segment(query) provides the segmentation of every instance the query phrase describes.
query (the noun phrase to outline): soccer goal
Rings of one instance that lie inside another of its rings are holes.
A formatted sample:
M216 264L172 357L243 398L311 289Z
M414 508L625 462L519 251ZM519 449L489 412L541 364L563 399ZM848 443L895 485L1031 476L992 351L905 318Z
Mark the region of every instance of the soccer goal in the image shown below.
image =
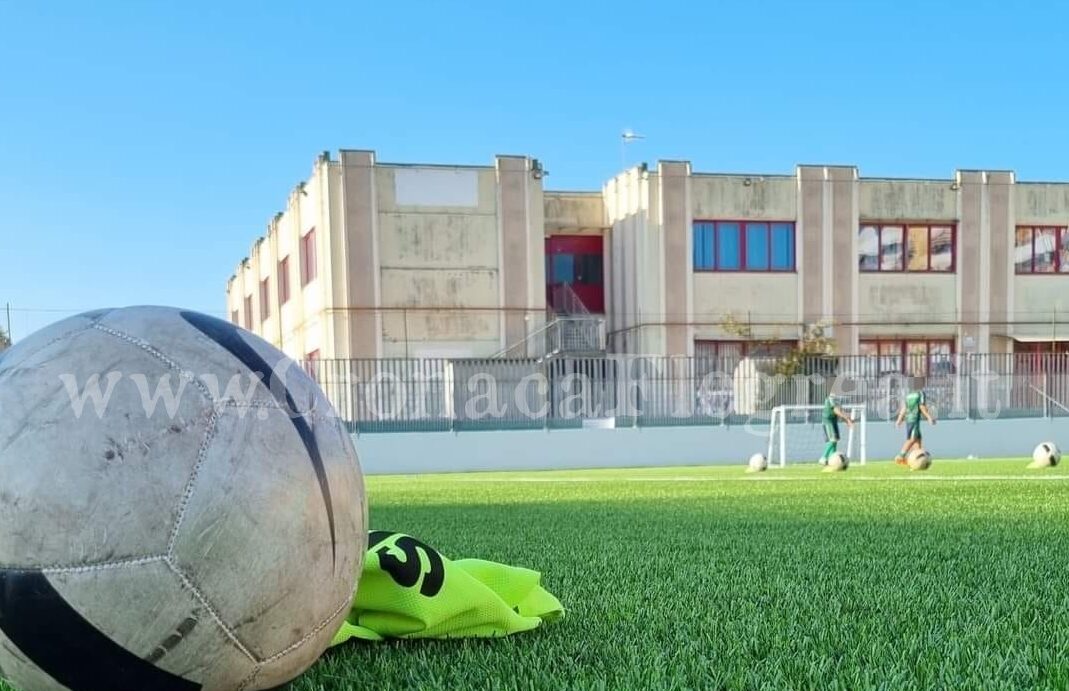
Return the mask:
M775 407L772 412L769 439L768 461L770 466L784 467L788 462L813 462L819 459L826 443L822 419L823 405L785 405ZM866 438L867 418L864 406L844 404L842 408L856 422L851 429L841 419L839 425L841 437L838 450L847 455L851 462L866 464Z

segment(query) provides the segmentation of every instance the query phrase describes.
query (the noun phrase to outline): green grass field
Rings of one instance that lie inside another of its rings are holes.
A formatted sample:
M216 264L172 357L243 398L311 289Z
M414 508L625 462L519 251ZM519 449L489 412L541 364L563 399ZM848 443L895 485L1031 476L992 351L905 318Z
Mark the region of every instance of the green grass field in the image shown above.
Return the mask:
M810 464L748 476L738 467L721 467L368 478L372 528L408 531L453 557L480 557L541 570L545 584L568 608L567 618L534 632L500 640L350 644L331 652L293 686L293 691L336 689L784 688L788 689L1069 688L1069 583L1064 574L1069 556L1069 468L1027 471L1024 461L938 461L928 473L912 473L884 462L827 475Z
M1028 472L1023 461L938 461L928 473L911 473L886 462L826 475L809 464L752 476L732 467L369 478L372 527L412 533L453 557L475 556L538 569L569 611L566 620L504 640L351 645L330 654L293 687L300 691L359 688L526 689L591 688L788 688L792 689L927 688L1069 688L1069 583L1064 574L1069 558L1069 468Z

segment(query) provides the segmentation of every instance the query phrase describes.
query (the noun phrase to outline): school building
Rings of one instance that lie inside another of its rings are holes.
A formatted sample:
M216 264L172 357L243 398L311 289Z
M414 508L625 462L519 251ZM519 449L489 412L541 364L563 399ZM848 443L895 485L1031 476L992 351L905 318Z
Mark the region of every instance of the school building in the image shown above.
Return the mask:
M550 354L740 355L792 345L811 325L824 325L840 354L878 355L887 362L929 362L951 353L1069 351L1069 183L1019 182L1012 171L957 170L945 179L868 179L854 166L800 165L788 174L696 173L687 161L665 161L624 170L596 191L548 191L544 164L530 156L499 156L485 166L380 163L372 151L344 150L316 158L310 177L296 186L226 284L230 318L298 358L538 357Z

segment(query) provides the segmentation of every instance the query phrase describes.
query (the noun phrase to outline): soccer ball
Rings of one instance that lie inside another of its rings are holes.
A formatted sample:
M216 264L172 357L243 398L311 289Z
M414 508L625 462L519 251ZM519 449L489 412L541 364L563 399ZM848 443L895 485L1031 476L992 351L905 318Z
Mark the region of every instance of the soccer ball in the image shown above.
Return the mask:
M317 385L268 343L221 320L177 309L141 307L91 312L67 319L19 342L0 361L0 641L0 673L24 691L95 687L126 691L158 689L255 690L276 687L298 676L323 653L349 609L366 547L366 508L362 477L353 444Z
M768 466L767 458L762 453L755 453L749 458L747 472L761 472L766 470Z
M1043 442L1034 449L1033 456L1033 462L1028 466L1031 468L1044 468L1057 466L1060 461L1060 452L1056 445L1052 442Z
M923 471L928 469L931 465L932 460L930 454L924 449L915 449L910 452L907 461L910 469L916 471Z
M827 465L824 469L825 472L846 471L849 465L849 458L843 453L836 450L828 459Z

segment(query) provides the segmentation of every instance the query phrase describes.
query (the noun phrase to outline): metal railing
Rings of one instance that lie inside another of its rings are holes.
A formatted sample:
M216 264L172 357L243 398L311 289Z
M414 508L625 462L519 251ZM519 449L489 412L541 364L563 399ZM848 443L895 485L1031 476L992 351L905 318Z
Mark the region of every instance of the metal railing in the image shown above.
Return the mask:
M556 357L521 359L416 359L316 360L304 364L353 431L411 431L572 427L606 423L616 426L731 425L767 422L771 410L778 405L818 405L834 388L846 403L864 405L870 421L893 418L905 394L914 384L922 383L930 406L940 418L981 419L996 417L1069 417L1069 354L963 354L901 362L866 356L814 357L788 363L772 358L709 358L602 355L595 357Z

